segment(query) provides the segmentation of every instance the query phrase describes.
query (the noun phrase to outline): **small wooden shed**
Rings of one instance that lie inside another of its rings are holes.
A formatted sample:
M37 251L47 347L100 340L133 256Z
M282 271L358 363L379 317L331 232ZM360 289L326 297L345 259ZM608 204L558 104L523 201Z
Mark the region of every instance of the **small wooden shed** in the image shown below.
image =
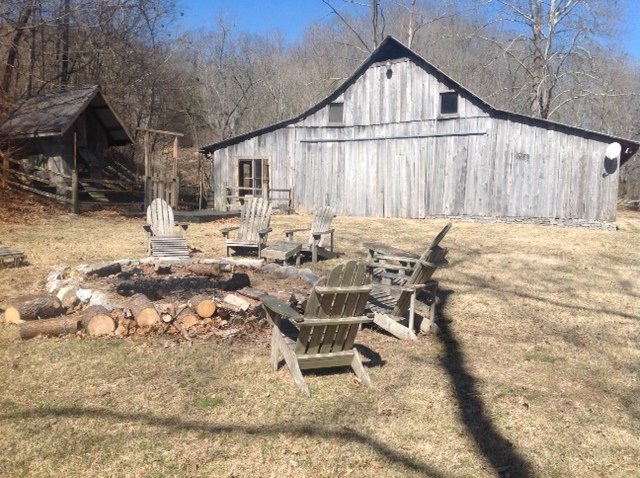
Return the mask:
M80 177L100 178L103 170L105 149L112 146L121 146L133 143L131 135L100 90L99 86L70 87L26 98L19 102L16 107L0 124L0 138L3 143L3 149L12 151L12 156L19 159L25 171L30 171L50 183L59 185L60 189L68 190L68 178L74 169L79 172Z
M500 110L488 104L393 38L388 37L353 74L331 95L297 117L248 133L202 147L200 151L211 159L211 194L216 208L225 208L225 185L260 193L268 189L292 189L295 206L300 210L310 212L320 205L333 205L341 215L415 218L440 217L513 222L533 222L615 228L619 168L639 150L639 142ZM617 151L617 157L607 157L605 152Z

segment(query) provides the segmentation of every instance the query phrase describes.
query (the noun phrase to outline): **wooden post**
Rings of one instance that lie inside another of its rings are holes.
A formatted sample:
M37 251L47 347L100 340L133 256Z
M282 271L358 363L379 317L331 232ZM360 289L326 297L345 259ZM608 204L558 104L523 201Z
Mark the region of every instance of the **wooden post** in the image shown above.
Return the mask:
M78 214L78 188L79 184L78 177L78 173L75 168L72 172L72 189L71 196L72 194L71 201L71 214Z
M150 177L149 164L149 132L145 130L143 137L143 145L144 167L144 210L148 207L151 201L150 198Z
M9 149L7 149L7 153L2 155L3 160L2 171L3 171L2 176L2 204L4 207L5 201L5 197L6 191L8 184L9 162Z
M228 196L227 190L228 192L227 183L225 182L223 183L222 194L222 203L227 211L229 210L229 206L228 199L227 194Z

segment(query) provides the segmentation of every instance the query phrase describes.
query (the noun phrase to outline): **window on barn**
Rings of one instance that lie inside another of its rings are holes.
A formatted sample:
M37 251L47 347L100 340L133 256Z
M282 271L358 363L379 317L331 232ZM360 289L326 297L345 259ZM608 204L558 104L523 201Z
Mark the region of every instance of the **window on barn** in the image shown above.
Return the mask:
M238 196L242 197L247 195L254 196L259 196L263 195L263 188L269 188L269 166L267 158L238 158L238 173L237 175L238 181L237 185L238 189Z
M333 124L343 123L344 105L342 102L333 102L335 103L330 103L329 108L329 123L335 123Z
M455 92L444 92L440 94L440 115L458 115L458 94Z

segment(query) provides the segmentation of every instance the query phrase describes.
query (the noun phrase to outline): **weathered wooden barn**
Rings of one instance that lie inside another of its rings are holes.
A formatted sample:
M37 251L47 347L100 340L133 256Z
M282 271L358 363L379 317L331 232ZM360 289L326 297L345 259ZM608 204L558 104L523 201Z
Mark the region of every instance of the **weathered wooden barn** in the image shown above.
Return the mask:
M296 209L308 212L321 205L333 205L341 215L414 218L445 217L615 227L619 168L636 153L640 145L633 141L496 109L476 96L390 36L370 56L333 94L295 118L203 147L200 151L211 159L211 189L216 209L225 207L225 184L260 193L264 186L274 189L292 189ZM606 158L605 151L620 151L615 158ZM607 149L615 141L621 146Z
M69 190L71 173L75 168L81 177L92 178L100 178L104 164L104 152L107 147L133 144L131 136L124 125L101 92L99 86L86 86L84 87L71 87L26 98L19 102L16 107L0 124L0 136L5 150L10 150L13 157L20 161L23 171L27 171L49 183L58 185L59 193Z

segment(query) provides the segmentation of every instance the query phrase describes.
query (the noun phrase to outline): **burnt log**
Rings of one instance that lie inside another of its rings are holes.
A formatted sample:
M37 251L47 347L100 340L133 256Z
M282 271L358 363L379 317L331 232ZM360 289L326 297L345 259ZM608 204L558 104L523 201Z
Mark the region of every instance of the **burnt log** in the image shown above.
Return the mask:
M120 273L122 271L122 267L120 263L116 262L117 263L112 263L97 267L90 270L86 273L87 277L104 277Z
M233 273L231 278L221 284L222 290L227 291L235 291L251 285L249 276L245 273Z

